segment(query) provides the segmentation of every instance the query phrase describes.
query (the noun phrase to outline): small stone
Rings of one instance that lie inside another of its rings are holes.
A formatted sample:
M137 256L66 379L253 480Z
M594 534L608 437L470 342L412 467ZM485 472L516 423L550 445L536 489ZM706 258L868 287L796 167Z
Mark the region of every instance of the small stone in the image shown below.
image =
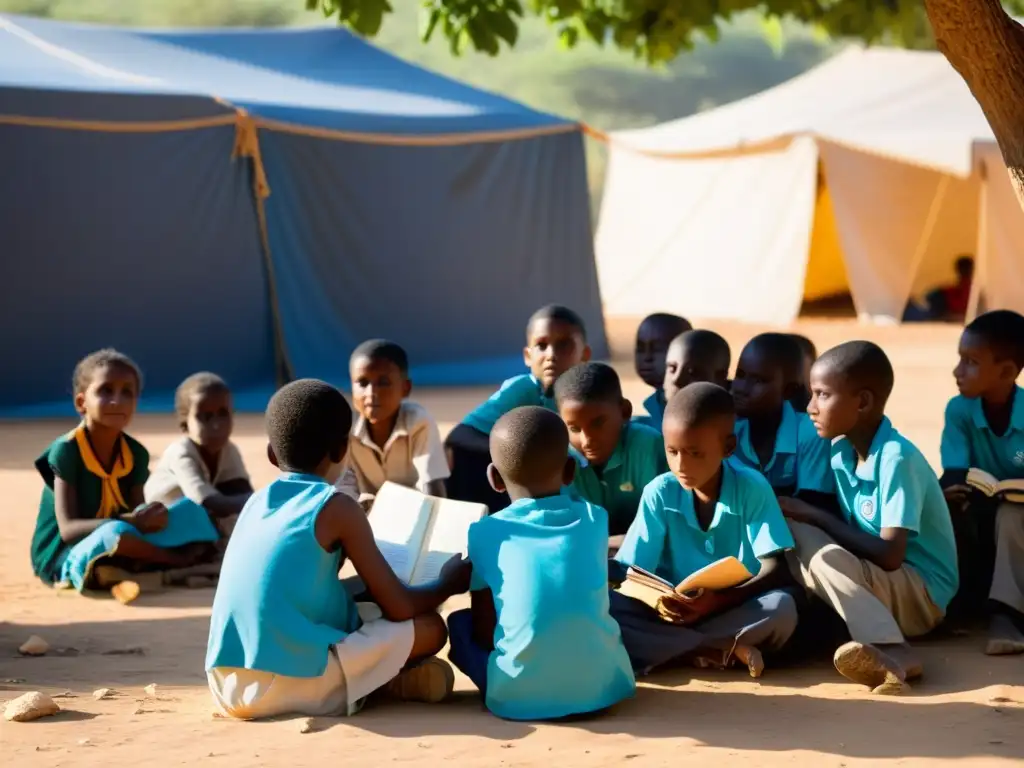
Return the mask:
M314 721L310 718L304 718L300 723L299 734L306 734L311 733L315 730L314 725Z
M114 690L107 688L96 689L92 694L94 699L98 701L103 700L109 698L115 694Z
M145 713L144 706L144 702L138 701L136 706L134 710L132 711L132 715L139 715Z
M89 745L92 741L88 738L83 738L78 740L78 745L83 746Z
M8 702L5 709L4 716L6 720L14 722L27 722L59 713L60 708L50 697L39 691L34 691L22 695Z
M157 685L156 683L145 686L144 691L147 696L153 697L157 697Z
M49 644L42 638L36 635L33 635L19 647L19 653L29 656L41 656L46 654L50 648Z

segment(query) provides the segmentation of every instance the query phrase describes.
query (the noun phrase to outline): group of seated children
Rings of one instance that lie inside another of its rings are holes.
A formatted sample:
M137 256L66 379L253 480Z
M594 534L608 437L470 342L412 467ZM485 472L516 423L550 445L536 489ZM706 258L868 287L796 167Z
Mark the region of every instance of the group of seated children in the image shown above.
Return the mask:
M847 342L818 356L809 340L788 334L762 333L744 346L730 382L731 352L724 338L671 315L652 315L637 331L637 372L655 388L645 417L635 416L612 367L591 361L584 323L566 307L549 306L529 318L524 359L530 373L508 380L442 441L426 410L406 399L411 390L406 353L396 344L376 340L359 346L349 361L357 421L342 393L322 381L298 380L278 390L267 408L268 455L282 475L254 494L230 441L230 397L222 381L204 373L183 383L178 408L184 438L171 447L148 485L145 449L124 434L142 378L130 360L108 350L86 358L75 372L75 400L83 425L54 443L38 464L46 482L32 557L39 576L83 586L95 561L175 566L193 560L208 543L151 541L153 531L172 529L167 503L189 501L218 521L231 518L247 497L224 555L212 616L206 670L217 708L238 718L355 713L371 695L439 702L453 689L453 669L436 656L450 639L449 659L477 686L491 712L508 719L552 719L601 711L634 694L634 678L671 663L710 667L744 666L755 678L794 635L808 597L819 600L844 622L850 639L835 650L834 665L842 675L879 693L897 693L922 672L921 660L906 641L936 629L957 592L965 603L991 602L989 653L1024 653L1024 505L987 499L967 485L967 471L981 468L1001 480L1024 477L1024 401L1015 382L1024 365L1024 317L1005 310L982 315L964 330L955 374L960 394L949 403L943 435L941 483L921 453L884 416L895 374L883 350L868 341ZM468 558L452 558L434 584L412 588L398 580L374 542L365 509L385 480L488 505L492 513L469 528ZM656 608L615 589L632 565L674 584L729 555L753 576L735 587L682 594ZM348 558L380 611L366 616L336 576ZM437 610L448 597L469 591L472 605L441 620Z

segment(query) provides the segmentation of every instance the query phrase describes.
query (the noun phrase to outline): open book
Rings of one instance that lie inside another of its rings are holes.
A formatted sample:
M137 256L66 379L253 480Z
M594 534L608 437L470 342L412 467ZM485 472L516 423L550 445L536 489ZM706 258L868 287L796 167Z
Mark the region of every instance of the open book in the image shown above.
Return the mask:
M993 475L980 469L974 468L969 470L967 477L967 484L973 488L990 497L998 496L1012 502L1019 503L1024 502L1024 479L1010 479L999 481Z
M702 590L721 590L742 584L754 576L737 558L730 556L714 562L694 572L676 586L656 575L633 565L628 568L625 581L619 586L618 591L625 595L639 600L656 609L658 599L664 595L684 595L696 593Z
M457 501L428 496L410 488L387 482L378 490L369 515L369 521L378 547L399 579L411 586L418 586L436 580L444 564L455 554L466 555L468 550L468 531L471 524L481 519L488 511L485 505ZM355 568L347 560L339 575L346 580L355 575Z

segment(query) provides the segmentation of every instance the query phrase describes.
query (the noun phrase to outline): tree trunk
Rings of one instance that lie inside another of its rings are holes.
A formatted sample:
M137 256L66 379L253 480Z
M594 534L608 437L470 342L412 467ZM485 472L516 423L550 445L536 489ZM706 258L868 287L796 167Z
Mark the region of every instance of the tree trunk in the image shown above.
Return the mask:
M998 0L925 0L926 11L932 26L938 48L963 78L983 110L997 140L1019 202L1024 209L1024 28L1006 14Z

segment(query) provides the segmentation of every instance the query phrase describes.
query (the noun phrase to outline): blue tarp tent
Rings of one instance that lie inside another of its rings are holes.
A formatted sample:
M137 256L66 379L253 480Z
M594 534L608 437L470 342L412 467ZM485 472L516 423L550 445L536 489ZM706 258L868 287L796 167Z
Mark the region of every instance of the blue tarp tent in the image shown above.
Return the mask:
M70 369L92 349L112 345L135 357L146 375L145 408L167 409L176 383L195 370L216 370L234 386L241 407L260 409L281 378L313 376L345 385L350 350L366 337L388 337L407 347L417 383L435 385L490 383L521 371L524 323L535 308L554 301L572 306L586 319L596 355L607 352L592 247L582 134L578 125L404 63L341 29L158 32L61 23L0 14L0 360L0 415L47 415L70 410Z

